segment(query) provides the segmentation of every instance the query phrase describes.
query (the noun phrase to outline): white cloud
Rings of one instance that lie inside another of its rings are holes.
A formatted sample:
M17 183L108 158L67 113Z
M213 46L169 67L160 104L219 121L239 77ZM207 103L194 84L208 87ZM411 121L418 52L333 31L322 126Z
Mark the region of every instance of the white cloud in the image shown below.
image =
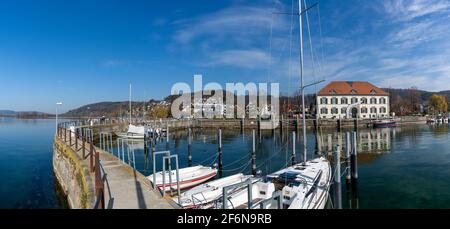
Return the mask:
M385 11L393 18L400 21L410 21L421 17L433 15L438 14L446 14L450 9L450 2L446 0L385 0L383 2Z
M206 66L227 65L231 66L235 66L250 69L258 69L265 68L270 62L270 56L266 52L259 50L227 50L211 54L209 57L209 62L205 63Z
M314 80L307 39L305 41L305 82L323 79L328 81L337 80L367 80L383 87L395 87L404 88L414 86L430 91L447 90L450 83L450 42L450 34L446 33L450 30L450 2L435 0L392 0L381 2L383 12L371 5L360 12L351 8L352 17L339 20L326 14L322 14L322 21L324 25L324 59L321 58L320 45L317 34L313 34L316 59L316 74ZM258 6L232 6L216 12L173 23L177 29L173 37L175 51L185 47L196 51L197 60L189 60L199 65L210 67L223 66L254 70L261 75L261 71L269 70L274 81L278 80L287 85L289 74L291 85L298 85L298 79L298 34L294 34L292 59L289 61L289 39L290 17L273 17L272 11L286 11L286 7L281 10L274 10L271 5L260 5ZM269 53L270 26L273 22L272 49ZM341 9L332 7L330 12L340 12ZM358 29L362 24L371 28ZM361 21L358 23L349 23L348 20ZM312 20L317 19L315 15L309 15ZM282 88L289 88L282 84ZM291 65L291 74L288 72Z
M259 36L268 32L272 22L271 15L272 13L270 8L264 7L252 7L237 6L224 9L217 12L186 20L176 22L181 28L175 33L174 38L175 41L181 44L187 44L196 41L196 39L207 37L210 40L224 41L225 40L240 40L258 39ZM274 27L278 26L275 23L279 22L279 20L274 20Z

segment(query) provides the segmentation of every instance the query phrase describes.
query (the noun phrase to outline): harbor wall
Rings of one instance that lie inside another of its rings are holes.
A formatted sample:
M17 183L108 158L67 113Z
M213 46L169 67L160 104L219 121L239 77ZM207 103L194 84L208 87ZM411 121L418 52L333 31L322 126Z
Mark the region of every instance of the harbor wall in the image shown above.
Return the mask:
M245 129L258 129L258 119L246 119L242 120L238 119L197 119L195 120L162 120L148 121L147 123L161 128L165 128L168 126L172 129L199 128L211 128L234 129L238 129L242 128L242 121ZM305 121L308 128L371 128L371 120L365 119L321 119L317 120L309 119ZM394 119L401 125L414 124L426 124L426 117L408 116L403 117L398 117ZM284 119L279 122L282 124L282 128L286 127L291 128L301 128L301 122L294 119ZM124 132L126 129L121 128Z
M75 209L92 209L95 204L95 200L94 179L89 172L89 168L85 164L73 150L65 144L64 144L57 138L55 138L53 148L53 168L55 176L67 199L70 208Z
M165 128L169 127L170 130L175 130L191 128L236 129L258 129L258 119L201 119L185 120L165 119L161 119L159 120L147 120L145 124L158 128ZM306 120L306 125L308 129L334 129L338 130L345 129L359 129L370 128L372 127L371 120L365 119L321 119L317 120L311 119ZM112 124L88 126L81 126L84 128L89 128L94 130L94 140L98 141L100 132L112 133L125 132L128 130L128 122L116 122ZM425 124L427 120L426 117L410 116L396 117L395 119L399 125L404 125ZM299 129L302 127L301 119L300 121L294 119L285 119L280 120L278 128ZM139 126L142 122L133 123Z

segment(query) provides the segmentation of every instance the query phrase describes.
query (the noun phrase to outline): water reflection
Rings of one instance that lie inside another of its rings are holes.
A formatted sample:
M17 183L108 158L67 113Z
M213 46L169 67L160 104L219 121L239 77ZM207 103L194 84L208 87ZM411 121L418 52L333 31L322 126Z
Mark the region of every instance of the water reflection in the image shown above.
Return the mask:
M410 194L411 190L415 190L417 179L423 177L426 187L435 187L427 183L439 174L443 177L450 176L449 138L449 125L440 126L414 125L394 128L380 129L359 129L357 133L357 139L358 159L360 178L357 182L347 182L345 172L346 164L342 165L342 198L343 208L399 207L403 204L407 206L417 196ZM256 165L263 175L274 172L291 164L294 156L297 162L303 160L302 150L303 146L302 133L298 131L293 139L293 130L286 129L282 130L256 132ZM242 172L246 174L251 174L252 130L247 129L243 132L239 129L223 129L222 134L223 168L222 177ZM218 142L217 129L192 129L192 165L201 165L210 166L217 162ZM343 159L347 148L346 139L346 130L339 132L332 130L321 130L317 132L309 130L307 134L308 148L308 159L322 155L327 155L332 159L333 147L338 144L342 147ZM166 147L166 139L157 139L153 145L147 145L147 153L143 144L135 145L136 157L136 167L141 173L148 175L152 173L152 147L156 151L164 151ZM180 168L190 166L189 153L189 130L171 131L169 147L172 154L178 154L180 162ZM156 163L156 170L162 170L162 161L160 157ZM450 186L440 186L435 189L442 189L450 191ZM446 195L440 194L446 200L450 203L450 194ZM391 203L384 203L388 192ZM422 190L418 190L419 195L429 195ZM434 166L441 166L440 170L436 173ZM293 147L295 141L295 152ZM402 185L397 184L402 181Z

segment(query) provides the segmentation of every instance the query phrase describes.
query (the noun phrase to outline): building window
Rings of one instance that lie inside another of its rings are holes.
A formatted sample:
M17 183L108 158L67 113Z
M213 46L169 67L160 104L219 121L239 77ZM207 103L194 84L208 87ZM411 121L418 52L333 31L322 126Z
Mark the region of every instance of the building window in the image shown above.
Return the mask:
M376 107L372 107L370 110L370 111L372 114L376 114L377 112L377 108Z
M328 109L326 108L321 108L321 114L328 114Z
M385 98L381 98L380 100L380 104L386 104L386 99Z
M386 113L386 111L387 111L385 107L381 107L380 109L380 113Z
M336 108L332 108L331 110L331 114L338 114L338 109Z
M346 114L347 112L347 108L345 107L343 108L341 108L341 114Z
M354 104L358 103L358 99L355 97L351 99L351 103Z
M361 104L367 104L367 98L362 98L361 100Z
M346 98L341 98L341 104L348 104L348 99Z
M322 105L323 104L327 104L328 103L328 99L326 98L322 98L320 100Z
M334 98L331 99L331 104L338 104L338 99L334 97Z
M368 109L366 107L362 107L364 108L361 108L361 113L365 114L368 113Z
M351 92L351 94L358 94L358 92L354 89L352 89Z
M375 98L371 98L370 101L371 104L377 104L377 99Z

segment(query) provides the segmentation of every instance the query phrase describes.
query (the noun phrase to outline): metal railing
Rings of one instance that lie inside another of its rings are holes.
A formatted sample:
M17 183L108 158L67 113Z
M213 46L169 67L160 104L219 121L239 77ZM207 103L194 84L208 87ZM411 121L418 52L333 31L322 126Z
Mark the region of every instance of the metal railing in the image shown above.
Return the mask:
M74 130L68 129L66 124L58 125L57 134L57 138L70 148L76 152L77 155L81 149L81 160L89 160L89 172L94 176L95 182L94 181L95 187L96 202L93 209L105 209L105 203L104 182L102 178L99 152L95 150L94 144L90 135L83 134L84 132L79 128L74 128Z

